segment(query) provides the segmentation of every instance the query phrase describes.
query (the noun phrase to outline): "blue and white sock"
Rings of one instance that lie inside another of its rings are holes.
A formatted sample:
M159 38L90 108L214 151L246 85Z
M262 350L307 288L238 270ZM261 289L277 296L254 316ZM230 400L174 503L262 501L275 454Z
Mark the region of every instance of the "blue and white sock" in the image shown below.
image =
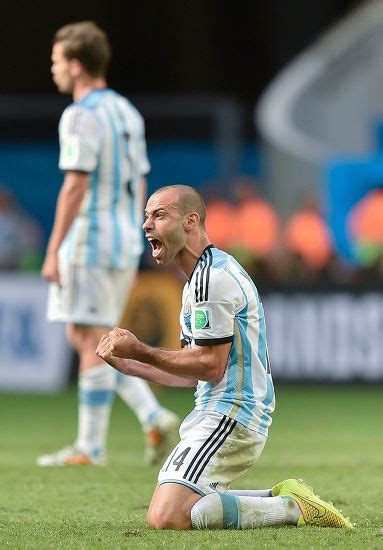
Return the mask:
M115 391L116 379L116 371L109 365L103 364L92 368L79 375L79 398L78 421L78 436L76 442L76 447L82 452L91 456L97 456L104 452L105 448L109 424L110 413Z
M139 378L121 374L118 375L116 391L119 396L132 410L145 430L148 429L155 424L155 419L162 408L147 382Z
M266 526L296 524L301 513L299 508L294 499L286 497L259 497L237 496L226 493L214 493L205 496L195 503L191 510L191 520L193 529L252 529Z

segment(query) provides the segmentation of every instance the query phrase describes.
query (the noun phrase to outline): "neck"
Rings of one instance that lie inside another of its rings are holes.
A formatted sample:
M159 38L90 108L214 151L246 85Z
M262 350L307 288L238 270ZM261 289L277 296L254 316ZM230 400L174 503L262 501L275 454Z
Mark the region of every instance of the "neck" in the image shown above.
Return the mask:
M80 100L92 91L100 89L104 89L108 86L104 77L100 77L94 78L88 77L80 80L75 81L73 92L73 98L75 102Z
M206 247L211 243L207 236L205 236L195 243L187 243L183 249L178 255L176 259L176 263L189 279L198 261Z

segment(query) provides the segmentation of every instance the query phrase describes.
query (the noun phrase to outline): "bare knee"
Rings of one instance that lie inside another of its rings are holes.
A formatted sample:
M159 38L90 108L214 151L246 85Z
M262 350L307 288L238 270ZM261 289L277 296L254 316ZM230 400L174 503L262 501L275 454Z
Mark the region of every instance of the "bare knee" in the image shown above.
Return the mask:
M66 331L68 340L72 347L79 353L81 353L85 347L89 345L89 341L92 334L92 328L73 324L68 324Z
M67 324L67 337L69 342L74 349L80 354L89 350L94 351L96 348L102 334L108 330L100 327L85 326L73 324Z
M190 511L180 510L176 510L172 507L158 506L159 507L150 508L147 517L147 521L150 527L157 530L164 530L168 529L177 530L187 530L191 529Z
M169 482L158 486L154 493L148 510L147 521L151 528L158 530L170 529L177 530L189 530L192 528L190 515L191 509L195 503L201 496L189 488L177 483L173 483Z
M78 333L76 329L76 326L72 324L68 324L66 327L66 332L67 338L71 346L77 351L78 345Z

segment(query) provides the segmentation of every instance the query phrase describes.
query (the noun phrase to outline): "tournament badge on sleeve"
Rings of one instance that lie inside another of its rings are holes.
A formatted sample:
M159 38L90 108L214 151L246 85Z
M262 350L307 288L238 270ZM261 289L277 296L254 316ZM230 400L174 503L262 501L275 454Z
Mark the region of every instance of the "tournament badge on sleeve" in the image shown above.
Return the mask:
M200 308L195 310L194 315L194 328L198 330L209 329L213 328L212 327L211 321L212 317L211 309L209 308Z

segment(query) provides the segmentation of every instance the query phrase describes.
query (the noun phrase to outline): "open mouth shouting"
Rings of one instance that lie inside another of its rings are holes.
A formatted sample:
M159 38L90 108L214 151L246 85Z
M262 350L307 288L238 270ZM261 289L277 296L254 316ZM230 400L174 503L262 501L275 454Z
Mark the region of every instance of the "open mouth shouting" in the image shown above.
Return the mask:
M160 255L163 248L163 244L159 239L149 236L147 236L147 240L148 240L152 247L152 257L156 259L157 259L159 255Z

